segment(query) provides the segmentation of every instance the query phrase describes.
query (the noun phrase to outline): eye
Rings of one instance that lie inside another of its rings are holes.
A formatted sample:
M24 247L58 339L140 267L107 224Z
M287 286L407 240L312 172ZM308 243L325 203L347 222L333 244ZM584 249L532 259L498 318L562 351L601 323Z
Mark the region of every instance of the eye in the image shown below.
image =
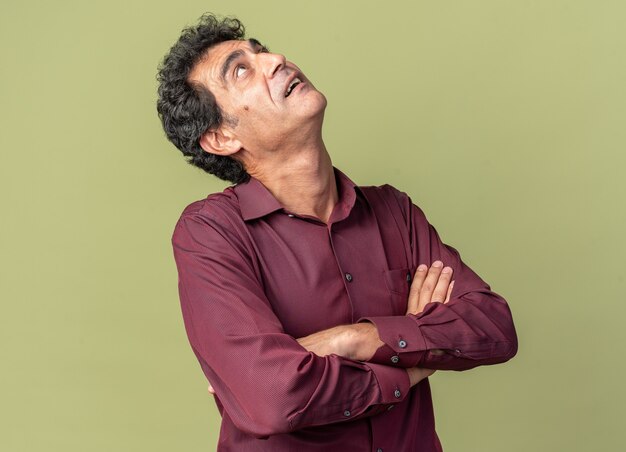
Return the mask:
M236 67L235 74L237 78L241 76L247 69L246 66L242 65L239 65Z

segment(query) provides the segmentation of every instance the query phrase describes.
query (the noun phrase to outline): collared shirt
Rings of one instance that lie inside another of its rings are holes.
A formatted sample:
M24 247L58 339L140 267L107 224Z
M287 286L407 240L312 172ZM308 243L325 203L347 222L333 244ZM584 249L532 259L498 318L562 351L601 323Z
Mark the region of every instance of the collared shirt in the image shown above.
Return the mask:
M327 224L315 217L286 210L262 183L254 178L186 206L171 237L179 276L179 292L183 318L189 341L204 373L215 390L215 400L222 417L218 451L419 451L430 452L443 450L436 433L429 379L410 387L406 368L416 366L433 369L463 370L509 360L517 352L517 338L508 304L462 261L457 251L440 240L437 232L407 194L391 186L358 186L333 166L339 197ZM321 357L303 348L295 339L338 325L361 321L374 322L384 344L367 363L333 355ZM428 303L422 313L405 315L412 277L421 262L429 266L438 259L453 269L454 286L449 303ZM435 349L445 350L443 355L428 352Z

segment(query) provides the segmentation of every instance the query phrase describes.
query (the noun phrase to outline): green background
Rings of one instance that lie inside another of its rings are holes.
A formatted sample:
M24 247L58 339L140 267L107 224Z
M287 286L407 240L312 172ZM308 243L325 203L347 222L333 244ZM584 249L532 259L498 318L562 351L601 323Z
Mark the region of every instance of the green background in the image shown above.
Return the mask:
M624 271L626 108L626 4L621 1L428 1L365 2L190 1L4 2L0 14L1 81L0 86L1 300L0 449L4 451L213 451L218 435L218 415L184 331L177 293L177 276L170 243L173 227L184 206L228 185L188 164L165 138L155 111L156 66L185 25L193 24L204 11L239 16L253 35L299 65L329 100L324 136L334 164L361 185L389 183L410 194L447 242L459 249L465 261L509 301L519 335L519 354L509 363L461 372L438 372L431 377L438 431L446 452L613 451L623 447L624 394Z

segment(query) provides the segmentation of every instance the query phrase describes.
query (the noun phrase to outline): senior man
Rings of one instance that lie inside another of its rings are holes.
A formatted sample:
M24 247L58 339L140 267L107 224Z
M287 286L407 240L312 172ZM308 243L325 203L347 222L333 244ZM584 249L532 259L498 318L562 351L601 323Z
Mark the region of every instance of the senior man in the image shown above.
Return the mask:
M222 418L218 451L442 451L437 434L428 377L438 370L463 370L507 361L517 353L517 338L508 303L463 262L455 249L443 243L437 232L407 194L389 185L360 187L334 165L321 137L326 99L296 65L253 39L245 39L244 27L238 20L205 14L197 25L186 29L160 65L158 111L168 138L187 156L189 162L233 185L185 207L171 237L178 271L181 308L188 339L209 384Z

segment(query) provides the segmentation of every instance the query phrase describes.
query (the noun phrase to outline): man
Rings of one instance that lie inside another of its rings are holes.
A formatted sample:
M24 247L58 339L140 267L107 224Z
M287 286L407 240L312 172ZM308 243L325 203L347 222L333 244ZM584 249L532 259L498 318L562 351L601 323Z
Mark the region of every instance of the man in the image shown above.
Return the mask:
M437 436L428 377L436 370L466 370L477 366L506 362L517 353L517 337L507 302L461 261L458 251L442 243L436 231L406 194L389 185L359 187L332 164L321 135L326 100L296 65L252 39L246 39L240 21L204 15L197 26L186 29L160 66L158 111L169 139L197 166L235 185L186 206L171 237L179 276L180 299L186 331L222 417L218 451L303 451L439 451L443 450Z

